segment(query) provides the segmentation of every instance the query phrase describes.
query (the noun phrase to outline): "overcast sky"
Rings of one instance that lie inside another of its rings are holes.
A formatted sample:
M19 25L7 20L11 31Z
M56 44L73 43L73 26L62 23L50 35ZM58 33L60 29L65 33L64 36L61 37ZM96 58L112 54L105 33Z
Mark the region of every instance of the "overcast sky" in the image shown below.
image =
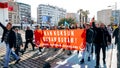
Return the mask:
M66 9L68 13L69 12L72 13L76 13L78 9L89 10L90 13L89 16L90 17L92 18L94 15L96 18L97 12L98 11L99 11L103 9L110 9L110 8L114 9L115 3L116 1L117 3L117 9L120 9L120 0L16 0L16 1L25 3L31 5L31 7L32 17L37 18L37 8L39 4L47 4L55 6ZM110 5L114 7L109 7L107 6L111 6Z

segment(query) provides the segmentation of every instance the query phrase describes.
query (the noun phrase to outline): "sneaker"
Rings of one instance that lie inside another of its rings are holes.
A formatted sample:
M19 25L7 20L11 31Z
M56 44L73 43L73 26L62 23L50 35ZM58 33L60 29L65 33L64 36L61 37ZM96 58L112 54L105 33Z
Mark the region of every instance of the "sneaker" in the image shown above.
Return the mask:
M16 64L22 59L18 59L15 63Z
M83 58L80 62L80 64L83 64L84 63L84 59Z
M43 52L45 49L46 48L42 48L41 51Z
M90 61L90 57L88 57L88 61Z
M2 67L5 68L9 68L7 67Z
M38 55L42 54L40 53L42 52L38 52Z

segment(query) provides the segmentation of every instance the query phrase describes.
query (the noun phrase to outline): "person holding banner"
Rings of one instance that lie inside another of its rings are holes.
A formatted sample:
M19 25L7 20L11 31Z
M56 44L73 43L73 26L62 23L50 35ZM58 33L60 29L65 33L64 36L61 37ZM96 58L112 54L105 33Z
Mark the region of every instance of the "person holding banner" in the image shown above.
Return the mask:
M96 34L96 36L94 41L95 45L96 61L96 65L95 68L99 68L100 62L99 63L100 57L100 51L102 47L103 57L103 63L105 66L106 62L105 63L106 55L106 49L107 45L110 45L111 43L111 37L107 30L106 28L105 30L105 26L102 22L100 25L100 27L96 27L95 24L95 22L92 23L94 30L95 28Z
M15 33L12 29L12 24L10 21L6 26L6 28L0 21L0 25L4 31L3 32L1 43L2 42L4 41L6 45L6 51L5 60L4 67L2 68L8 68L10 59L10 54L12 54L16 60L15 64L16 62L17 64L20 60L20 57L15 54L14 51L12 51L13 46L15 50L16 48L16 37Z
M41 54L43 48L41 47L40 46L41 34L42 33L38 31L40 31L40 29L39 25L37 25L35 30L34 31L35 43L36 47L40 48L39 49L39 53L37 54Z
M88 22L86 25L85 23L86 35L86 48L83 52L82 55L83 53L82 58L82 60L80 62L81 64L85 62L84 61L85 52L88 52L88 61L90 61L91 53L92 43L94 31L90 28L90 24Z

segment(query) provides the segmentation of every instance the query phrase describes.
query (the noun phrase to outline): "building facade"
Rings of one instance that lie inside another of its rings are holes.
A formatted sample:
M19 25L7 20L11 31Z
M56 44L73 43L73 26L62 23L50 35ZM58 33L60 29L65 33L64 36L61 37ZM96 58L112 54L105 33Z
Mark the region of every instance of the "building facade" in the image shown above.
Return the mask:
M18 6L16 2L12 1L8 1L8 6L9 4L8 9L8 21L10 21L14 24L18 24L19 22L19 17L18 10Z
M98 11L97 14L97 21L100 22L104 23L106 25L115 24L119 24L120 20L120 10L114 10L110 9L106 9L104 10Z
M31 24L31 6L29 4L21 3L17 2L18 8L19 13L18 11L20 22L21 23Z
M42 25L43 26L51 26L58 25L58 21L62 18L65 18L66 12L66 10L62 8L59 8L54 6L48 5L40 4L37 9L37 23Z
M111 24L111 20L110 20L112 16L112 9L105 9L107 10L102 10L97 12L97 19L98 23L105 23L103 24L107 25Z
M120 10L113 10L112 13L113 23L115 24L119 24L120 22ZM111 18L111 20L112 20L112 19Z

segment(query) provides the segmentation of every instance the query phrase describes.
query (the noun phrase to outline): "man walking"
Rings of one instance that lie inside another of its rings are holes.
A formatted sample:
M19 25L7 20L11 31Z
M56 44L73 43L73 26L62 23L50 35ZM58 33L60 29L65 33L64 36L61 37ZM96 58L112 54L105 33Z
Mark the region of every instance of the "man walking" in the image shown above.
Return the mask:
M16 40L16 48L15 52L19 57L19 52L20 52L23 54L23 51L20 51L20 48L22 45L23 47L23 43L22 38L20 33L18 33L19 28L18 30L18 28L15 28Z
M100 59L100 51L102 47L103 57L103 63L106 64L105 60L106 56L106 50L107 44L108 46L111 42L111 37L106 28L105 29L105 25L102 23L101 22L100 27L96 27L94 21L93 24L93 28L94 28L96 32L96 36L94 41L95 45L96 61L96 66L94 67L99 68L100 62L99 63Z
M91 55L91 50L92 46L93 36L94 32L93 31L90 27L89 23L87 23L86 25L85 23L86 35L86 47L84 51L82 53L82 60L80 62L81 64L84 63L85 52L88 52L88 61L90 61Z
M30 27L27 26L27 30L25 32L25 37L26 41L24 49L25 52L27 47L28 49L28 43L31 43L32 44L32 48L34 51L35 44L33 42L33 32L30 28Z
M120 68L120 26L119 24L118 28L115 29L113 33L113 39L115 36L115 45L117 45L117 68Z
M12 50L13 46L15 50L16 48L16 38L15 33L12 29L12 24L9 22L6 27L0 22L0 26L2 27L3 31L2 39L1 42L3 42L4 41L6 45L6 51L5 60L4 67L2 68L8 68L9 63L10 59L10 54L12 54L15 58L17 61L14 63L18 63L20 61L20 57L15 54Z

